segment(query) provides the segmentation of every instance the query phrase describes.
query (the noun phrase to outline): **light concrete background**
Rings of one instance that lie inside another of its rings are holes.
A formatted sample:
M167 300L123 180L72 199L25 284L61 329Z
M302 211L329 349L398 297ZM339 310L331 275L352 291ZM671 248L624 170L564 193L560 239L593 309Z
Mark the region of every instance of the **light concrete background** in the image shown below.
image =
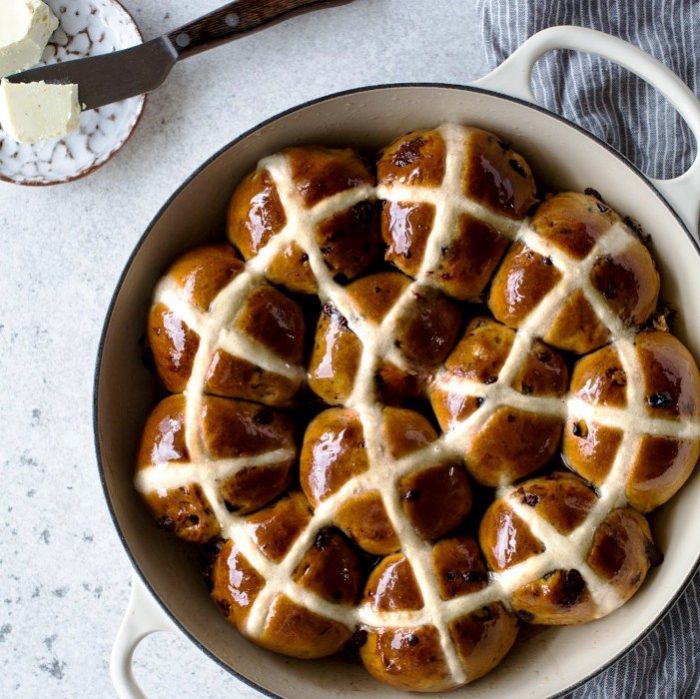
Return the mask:
M471 0L358 0L351 6L303 17L184 63L150 99L140 128L124 150L103 169L78 183L40 190L0 184L0 697L112 697L107 658L129 595L130 567L110 521L98 478L92 438L92 379L99 334L113 288L134 244L167 197L200 163L233 138L275 113L324 94L357 86L399 81L466 82L485 73L477 18ZM138 647L135 671L150 698L205 696L213 698L259 695L226 674L188 641L173 634L155 634ZM211 10L221 3L213 0L125 0L148 38Z

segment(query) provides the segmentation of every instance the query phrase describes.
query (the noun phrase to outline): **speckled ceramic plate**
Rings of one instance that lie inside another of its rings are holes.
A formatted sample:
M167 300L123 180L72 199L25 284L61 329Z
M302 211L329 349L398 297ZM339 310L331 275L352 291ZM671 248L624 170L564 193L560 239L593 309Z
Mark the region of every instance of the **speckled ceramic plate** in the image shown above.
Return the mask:
M79 130L62 139L49 139L33 145L20 144L9 138L0 128L0 180L23 185L50 185L68 182L88 174L107 162L126 142L139 121L146 98L141 96L81 113ZM42 65L102 54L131 47L142 43L142 37L134 20L116 0L45 0L61 23L43 54Z

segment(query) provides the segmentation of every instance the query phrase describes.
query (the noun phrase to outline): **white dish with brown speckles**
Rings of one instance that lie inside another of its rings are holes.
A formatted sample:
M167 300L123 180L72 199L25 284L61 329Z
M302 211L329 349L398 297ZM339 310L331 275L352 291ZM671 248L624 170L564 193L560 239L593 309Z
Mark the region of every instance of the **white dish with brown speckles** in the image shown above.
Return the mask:
M88 174L107 162L127 141L137 124L143 109L145 97L140 96L81 113L79 130L61 139L50 139L31 145L17 143L0 130L0 180L23 185L50 185L68 182ZM59 20L59 27L52 37L44 52L41 65L49 64L98 55L131 47L142 43L142 37L134 20L117 0L45 0Z

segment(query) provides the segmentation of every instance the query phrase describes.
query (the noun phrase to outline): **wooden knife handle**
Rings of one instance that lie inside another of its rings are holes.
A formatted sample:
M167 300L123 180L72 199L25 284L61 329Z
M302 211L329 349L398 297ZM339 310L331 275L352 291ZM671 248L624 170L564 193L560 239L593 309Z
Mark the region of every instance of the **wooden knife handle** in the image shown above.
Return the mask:
M237 38L268 27L273 24L310 11L348 4L354 0L237 0L172 32L167 34L180 58L185 58Z

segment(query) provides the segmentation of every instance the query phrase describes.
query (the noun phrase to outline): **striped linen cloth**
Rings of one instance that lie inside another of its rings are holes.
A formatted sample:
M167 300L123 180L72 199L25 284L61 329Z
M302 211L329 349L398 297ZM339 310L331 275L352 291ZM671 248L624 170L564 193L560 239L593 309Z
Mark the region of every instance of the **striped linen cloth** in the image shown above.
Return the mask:
M695 143L685 124L665 100L644 82L617 66L596 57L569 51L558 51L549 54L537 64L533 77L535 95L540 104L580 125L620 151L648 175L663 178L678 176L688 168L695 156ZM697 95L700 91L700 0L477 0L488 62L495 67L511 54L527 37L548 26L563 25L587 26L620 36L660 59L686 82ZM699 574L658 626L637 646L609 669L568 695L568 699L692 699L700 697L700 578Z
M538 102L550 110L561 114L598 136L630 159L645 173L654 177L669 178L682 174L692 163L695 151L694 139L683 121L662 96L640 79L618 66L597 57L570 51L551 52L537 64L533 77L533 86ZM619 36L658 58L684 80L696 93L700 95L700 0L477 0L488 61L495 67L514 51L527 37L548 26L563 25L586 26Z

